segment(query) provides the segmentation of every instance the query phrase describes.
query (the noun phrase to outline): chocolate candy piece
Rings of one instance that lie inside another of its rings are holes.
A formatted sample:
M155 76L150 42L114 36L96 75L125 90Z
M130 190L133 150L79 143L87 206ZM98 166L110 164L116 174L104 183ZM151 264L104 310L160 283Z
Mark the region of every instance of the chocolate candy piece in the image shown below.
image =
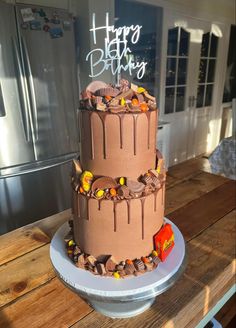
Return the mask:
M147 270L148 272L153 270L153 263L145 263L146 272Z
M152 261L154 265L154 267L157 267L160 262L160 260L158 256L154 256L152 260Z
M92 266L95 266L97 259L93 256L91 255L86 258L86 259L88 263Z
M84 254L80 254L78 257L78 262L77 260L76 266L79 268L85 269L85 265L86 261L85 262Z
M111 272L115 271L115 269L118 263L116 262L113 256L110 256L107 260L105 264L106 271L113 271Z
M153 181L151 176L149 175L151 174L145 174L141 177L141 181L146 185L151 185Z
M117 89L112 87L105 87L107 88L102 88L96 91L95 94L99 96L108 96L115 97L121 92Z
M145 270L145 265L140 259L136 259L134 262L134 265L137 271L141 271Z
M161 184L159 178L158 178L154 176L153 176L152 180L152 184L155 189L157 189L161 188Z
M95 93L97 90L108 87L108 86L105 82L101 81L94 81L92 82L87 86L86 91L88 91L92 93Z
M81 252L80 248L76 245L74 248L73 254L76 255L82 254L81 253Z
M124 269L126 274L128 275L132 275L136 270L134 266L134 264L127 264L126 262Z
M101 275L106 275L106 270L104 264L101 263L97 263L96 266L97 270L100 276Z
M103 189L117 188L118 186L116 180L110 177L101 177L97 179L93 182L91 189L93 192L97 189L100 189L105 190Z
M124 112L126 111L126 107L124 106L118 105L116 106L109 106L108 109L111 113L119 113Z
M145 185L143 183L129 179L128 177L127 179L127 183L126 183L128 188L129 188L131 192L135 193L139 193L143 191L145 187Z
M123 185L119 187L117 191L118 195L127 199L130 198L129 192L130 194L130 189L125 185Z

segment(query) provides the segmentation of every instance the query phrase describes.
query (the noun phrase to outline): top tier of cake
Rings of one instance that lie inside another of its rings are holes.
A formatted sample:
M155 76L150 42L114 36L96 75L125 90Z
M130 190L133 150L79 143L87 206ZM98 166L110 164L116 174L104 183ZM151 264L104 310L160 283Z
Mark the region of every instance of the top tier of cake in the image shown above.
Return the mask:
M82 94L83 98L81 104L80 117L81 145L80 162L83 169L90 171L97 176L108 176L115 178L125 176L136 180L142 174L146 172L151 168L156 168L156 136L158 113L156 109L155 98L149 95L143 88L127 87L124 90L105 85L102 82L96 81L91 83L86 90L86 93Z

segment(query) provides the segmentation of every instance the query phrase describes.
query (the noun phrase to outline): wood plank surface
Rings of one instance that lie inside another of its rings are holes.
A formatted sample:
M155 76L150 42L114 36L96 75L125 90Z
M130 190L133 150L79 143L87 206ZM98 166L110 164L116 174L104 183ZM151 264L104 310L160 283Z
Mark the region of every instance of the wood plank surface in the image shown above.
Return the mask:
M231 211L236 208L235 187L235 182L232 180L227 181L227 182L186 205L167 215L167 217L173 221L179 228L183 234L186 240L188 240L192 238L208 227Z
M201 172L193 177L186 181L181 182L168 189L166 193L165 210L165 215L174 211L179 208L196 199L208 192L218 187L227 181L228 179L204 172Z
M43 284L55 277L55 273L52 266L50 259L49 252L49 244L34 250L33 251L22 256L1 266L0 267L0 306L3 306L21 296Z
M10 261L20 256L46 244L50 242L50 239L42 230L35 226L31 228L23 227L8 233L4 235L0 236L0 265Z
M230 325L231 320L236 316L236 294L234 294L226 303L222 308L215 316L216 320L220 322L223 328L226 328L229 323ZM236 327L236 320L235 323L234 327Z
M186 270L184 274L171 289L157 297L156 301L152 307L142 314L136 317L128 319L113 319L105 317L94 311L73 326L73 328L85 328L99 327L106 328L110 327L114 328L123 327L129 328L134 327L138 328L147 327L169 327L182 328L186 327L190 328L195 326L202 318L217 302L232 285L235 278L235 266L234 251L232 245L235 235L235 226L234 217L235 213L232 212L221 220L210 227L192 241L187 244L188 252L188 261ZM224 242L219 243L219 234L221 235ZM203 245L207 247L196 247L196 245Z
M28 327L33 328L62 328L69 327L93 310L78 296L66 287L56 278L54 278L47 284L42 286L22 297L19 300L0 310L0 327L7 328L24 328Z

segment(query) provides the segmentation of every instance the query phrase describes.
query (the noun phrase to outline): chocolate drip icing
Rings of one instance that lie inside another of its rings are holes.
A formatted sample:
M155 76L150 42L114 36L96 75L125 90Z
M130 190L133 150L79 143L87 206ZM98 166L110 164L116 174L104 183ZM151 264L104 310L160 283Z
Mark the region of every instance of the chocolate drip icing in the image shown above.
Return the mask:
M122 150L123 146L123 125L124 115L120 114L118 114L120 127L120 147Z
M164 189L162 185L162 206L164 202Z
M87 216L87 220L89 220L89 200L91 199L86 197L86 204Z
M137 119L138 115L137 114L133 114L133 126L134 142L134 155L136 155L137 145Z
M141 209L142 207L141 211L142 215L142 220L141 225L142 223L142 240L144 240L144 208L145 198L142 198L140 199L141 203Z
M126 200L127 206L127 210L128 220L128 224L130 224L130 200L128 199Z
M157 190L153 193L154 197L154 210L156 213L157 208L156 204L157 206L157 195L158 191Z
M98 113L98 115L100 118L102 122L103 132L103 154L105 160L107 155L106 152L106 123L105 121L106 117L106 113Z
M94 157L94 143L93 128L93 120L92 122L93 118L93 111L90 115L90 130L91 146L91 158L93 161Z
M115 201L113 201L113 206L114 220L114 232L116 232L117 228L117 215L116 210L117 202Z
M150 116L152 114L148 111L147 110L146 114L148 121L148 146L147 144L149 150L150 148Z
M102 200L100 200L102 199L98 200L98 209L100 212L101 208L101 204Z

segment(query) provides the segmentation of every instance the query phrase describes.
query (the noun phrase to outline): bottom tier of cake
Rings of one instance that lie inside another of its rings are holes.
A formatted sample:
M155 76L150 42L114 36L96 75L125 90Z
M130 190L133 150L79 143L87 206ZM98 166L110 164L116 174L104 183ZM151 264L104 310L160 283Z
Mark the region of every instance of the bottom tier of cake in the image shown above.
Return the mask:
M76 243L84 253L94 255L98 260L102 260L109 255L112 255L118 262L127 259L132 259L139 258L150 253L154 248L154 237L163 225L164 211L165 183L160 189L146 196L135 199L124 199L119 201L107 200L97 200L78 193L73 190L73 210L74 222L73 227L74 239Z

